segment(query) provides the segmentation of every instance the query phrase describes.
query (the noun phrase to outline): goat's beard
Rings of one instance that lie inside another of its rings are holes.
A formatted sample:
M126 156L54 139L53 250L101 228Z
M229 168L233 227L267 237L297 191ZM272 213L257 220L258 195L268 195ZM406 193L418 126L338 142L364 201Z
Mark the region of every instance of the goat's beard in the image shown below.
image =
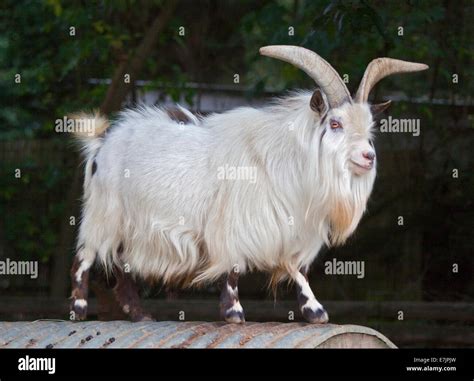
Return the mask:
M346 240L355 230L366 208L367 201L372 189L373 184L375 177L375 169L372 169L371 172L363 176L355 176L350 172L348 184L344 184L348 189L341 189L339 194L335 192L329 201L330 209L328 217L330 226L330 241L332 245L342 245Z
M321 152L314 168L316 174L315 183L311 185L310 205L308 209L312 210L313 222L328 246L335 246L343 244L356 228L366 208L367 202L373 187L376 174L375 166L366 174L359 176L354 175L346 165L340 162L337 157L329 157Z

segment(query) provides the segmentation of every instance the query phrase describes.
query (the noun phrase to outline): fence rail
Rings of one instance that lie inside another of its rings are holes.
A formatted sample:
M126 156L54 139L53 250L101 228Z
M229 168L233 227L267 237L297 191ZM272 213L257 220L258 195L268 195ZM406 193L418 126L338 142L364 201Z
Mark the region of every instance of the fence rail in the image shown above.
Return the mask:
M474 323L474 303L466 302L419 302L401 301L397 302L337 301L328 301L324 303L332 318L357 317L361 319L381 318L386 319L398 319L399 312L403 312L403 320L425 320ZM1 296L0 301L0 312L2 316L8 315L17 316L35 314L42 317L64 317L68 314L69 302L66 298L36 297L17 297ZM193 319L205 319L213 318L217 310L217 301L213 299L176 299L172 300L156 299L148 299L143 302L146 309L160 317L171 319L176 318L181 311L193 316ZM247 314L251 315L254 320L276 320L281 321L288 320L288 312L297 310L297 302L284 300L275 302L268 300L243 300ZM98 314L96 299L91 299L89 303L89 314L94 315Z

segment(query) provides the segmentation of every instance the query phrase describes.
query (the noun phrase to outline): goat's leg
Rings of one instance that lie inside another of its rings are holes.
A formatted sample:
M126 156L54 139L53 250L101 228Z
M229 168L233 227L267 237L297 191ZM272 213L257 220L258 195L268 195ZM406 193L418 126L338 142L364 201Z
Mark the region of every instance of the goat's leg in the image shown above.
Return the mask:
M244 311L239 301L238 291L238 287L239 271L238 266L234 266L233 270L228 274L227 278L224 283L222 289L220 296L220 315L222 319L229 323L245 323Z
M88 302L87 302L89 283L89 272L90 268L94 262L96 256L95 252L85 248L83 244L78 248L78 252L74 258L71 270L72 291L71 296L72 301L70 308L72 314L71 316L71 320L84 320L87 315L87 310Z
M318 323L320 324L327 323L329 319L327 313L321 304L317 300L314 295L309 285L308 279L305 272L303 273L299 271L293 277L295 281L297 290L297 297L299 305L300 310L305 320L311 323Z
M115 272L116 284L113 290L115 297L123 312L129 316L131 320L135 322L142 321L153 321L152 317L144 312L141 306L139 293L137 285L130 273L124 271L120 268L117 267Z

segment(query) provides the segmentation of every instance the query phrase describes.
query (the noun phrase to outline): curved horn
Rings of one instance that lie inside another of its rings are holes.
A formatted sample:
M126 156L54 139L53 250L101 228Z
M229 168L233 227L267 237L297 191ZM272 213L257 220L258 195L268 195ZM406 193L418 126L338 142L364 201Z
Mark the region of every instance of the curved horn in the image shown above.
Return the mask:
M282 45L276 45L272 46L267 46L260 48L260 54L290 63L307 73L316 83L326 95L330 106L334 108L347 101L351 101L350 94L346 86L334 68L326 61L317 54L305 48L296 46Z
M372 88L383 78L393 74L413 72L425 70L429 68L429 66L424 64L411 62L388 58L378 58L371 61L367 67L354 99L356 103L367 102L369 94Z

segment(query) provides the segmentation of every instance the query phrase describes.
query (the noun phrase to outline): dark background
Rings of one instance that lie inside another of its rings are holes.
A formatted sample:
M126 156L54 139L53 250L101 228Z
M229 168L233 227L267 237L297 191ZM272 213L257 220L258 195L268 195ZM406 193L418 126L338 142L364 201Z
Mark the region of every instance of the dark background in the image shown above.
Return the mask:
M166 103L176 101L201 114L228 109L240 104L260 104L271 97L296 88L315 88L310 78L290 65L258 55L258 47L273 44L301 45L317 52L348 78L348 89L355 91L365 68L373 58L386 56L429 64L430 71L384 79L372 92L373 101L395 100L385 117L420 119L421 134L417 138L408 133L377 133L378 175L365 217L345 246L320 252L309 277L317 298L327 306L333 323L359 323L378 329L400 346L474 346L473 257L472 147L474 142L472 89L473 27L474 1L302 1L127 1L3 1L0 10L0 259L38 260L39 278L0 275L0 318L7 320L47 317L68 318L69 269L72 257L80 207L82 175L79 157L67 134L54 132L55 121L74 111L95 108L112 117L121 107L139 102ZM188 311L187 319L215 320L217 313L217 286L191 291L163 290L159 285L143 289L149 309L157 319L177 319L178 310ZM280 287L275 304L266 288L267 276L254 273L241 280L240 293L249 320L288 320L288 310L296 310L293 287ZM324 262L332 259L365 261L365 278L359 279L352 275L325 275ZM103 304L92 304L91 317L112 318L107 293L96 284L94 288ZM123 83L124 74L130 74L131 83ZM15 169L21 169L22 178L15 178ZM21 83L15 83L15 74L21 74ZM76 218L76 225L70 225L71 216Z

